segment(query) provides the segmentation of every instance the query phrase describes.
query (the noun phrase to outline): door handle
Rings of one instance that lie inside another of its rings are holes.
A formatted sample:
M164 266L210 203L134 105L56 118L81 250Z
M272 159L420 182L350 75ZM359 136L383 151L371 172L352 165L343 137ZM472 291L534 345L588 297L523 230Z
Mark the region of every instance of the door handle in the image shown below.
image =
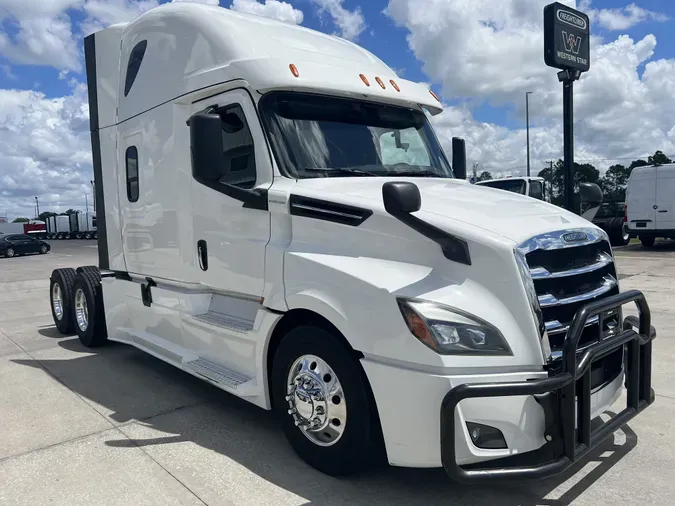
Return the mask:
M207 244L205 240L200 240L197 242L197 246L200 268L205 272L208 268L208 259Z
M660 210L657 212L661 213L665 213L668 211L666 210Z

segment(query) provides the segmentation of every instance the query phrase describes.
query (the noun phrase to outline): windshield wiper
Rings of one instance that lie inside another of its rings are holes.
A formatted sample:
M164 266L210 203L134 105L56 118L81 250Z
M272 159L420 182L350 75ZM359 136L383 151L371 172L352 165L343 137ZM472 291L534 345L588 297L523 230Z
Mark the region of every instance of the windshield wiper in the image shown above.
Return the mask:
M300 171L313 172L330 172L342 174L356 174L362 176L366 176L379 177L382 175L360 169L355 168L341 167L305 167L300 169Z
M388 176L414 177L433 177L444 178L448 176L431 171L425 170L410 170L406 171L389 171L385 174Z

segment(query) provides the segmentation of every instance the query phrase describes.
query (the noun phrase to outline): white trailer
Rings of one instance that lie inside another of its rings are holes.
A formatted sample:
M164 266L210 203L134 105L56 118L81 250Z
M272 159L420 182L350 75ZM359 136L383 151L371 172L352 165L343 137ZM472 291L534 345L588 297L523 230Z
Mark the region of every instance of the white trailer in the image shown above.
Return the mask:
M332 475L354 472L381 455L393 466L443 467L453 479L469 482L519 476L542 477L561 472L655 400L651 384L651 341L655 336L644 294L635 290L621 293L612 250L605 232L579 216L529 197L468 184L462 142L454 142L452 167L428 120L443 107L426 86L402 79L373 54L348 41L297 26L197 3L167 3L144 13L130 23L114 25L84 38L99 237L99 265L55 270L51 276L52 315L60 332L76 332L84 346L99 346L110 340L132 345L264 409L275 411L291 446L310 465ZM608 423L592 430L589 422L619 398L625 382L629 405ZM636 303L639 317L623 317L622 305Z
M75 237L78 239L83 239L88 240L96 238L96 217L95 213L89 212L77 213L77 231Z
M59 240L64 239L70 239L71 235L71 226L70 217L66 215L59 215L55 216L54 215L55 233L54 238Z

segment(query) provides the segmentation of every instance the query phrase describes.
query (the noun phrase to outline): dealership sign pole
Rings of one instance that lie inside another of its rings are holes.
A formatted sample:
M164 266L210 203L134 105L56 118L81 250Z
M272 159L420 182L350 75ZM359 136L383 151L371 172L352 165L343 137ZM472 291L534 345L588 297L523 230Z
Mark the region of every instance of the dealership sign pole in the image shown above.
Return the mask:
M545 6L544 11L544 49L546 65L559 69L558 78L563 84L564 159L564 207L568 210L573 210L574 174L573 111L573 82L579 79L582 72L588 71L590 67L590 25L588 16L581 12L556 2Z

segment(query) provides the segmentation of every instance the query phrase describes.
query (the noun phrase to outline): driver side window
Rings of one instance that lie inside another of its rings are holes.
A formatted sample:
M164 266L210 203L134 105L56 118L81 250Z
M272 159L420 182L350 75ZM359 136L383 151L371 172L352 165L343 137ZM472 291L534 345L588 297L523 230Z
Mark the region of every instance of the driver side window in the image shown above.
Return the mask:
M418 166L430 166L431 162L424 143L419 133L413 126L403 130L396 130L382 134L379 139L381 157L383 165L392 165L401 163Z
M239 104L224 106L217 111L221 119L223 146L223 164L220 182L248 189L255 187L257 175L256 169L254 141L243 110Z

